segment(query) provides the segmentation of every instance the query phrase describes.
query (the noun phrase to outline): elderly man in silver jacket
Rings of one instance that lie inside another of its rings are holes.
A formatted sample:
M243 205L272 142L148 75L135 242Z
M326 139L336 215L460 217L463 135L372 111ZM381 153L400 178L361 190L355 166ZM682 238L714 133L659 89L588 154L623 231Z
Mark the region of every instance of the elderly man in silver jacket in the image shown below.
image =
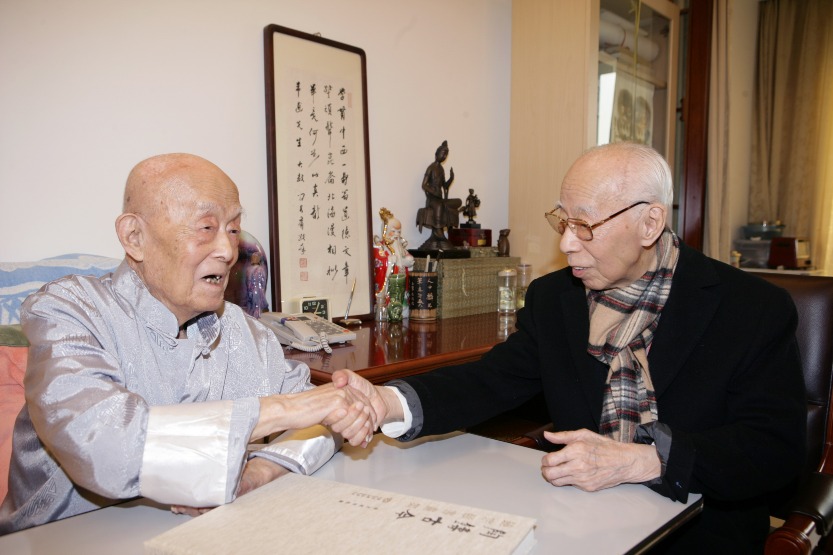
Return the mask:
M365 396L353 390L311 386L307 365L286 360L273 332L224 299L224 290L236 257L242 210L235 184L216 165L193 155L175 154L153 157L138 164L129 175L125 189L124 210L116 222L116 232L127 256L115 272L104 277L70 276L49 284L25 301L20 319L31 345L25 382L26 403L16 422L8 494L0 510L0 535L77 514L140 495L171 505L173 511L195 514L227 502L289 471L311 473L327 461L340 445L339 433L353 445L366 445L376 417ZM250 452L250 442L284 431L281 438Z

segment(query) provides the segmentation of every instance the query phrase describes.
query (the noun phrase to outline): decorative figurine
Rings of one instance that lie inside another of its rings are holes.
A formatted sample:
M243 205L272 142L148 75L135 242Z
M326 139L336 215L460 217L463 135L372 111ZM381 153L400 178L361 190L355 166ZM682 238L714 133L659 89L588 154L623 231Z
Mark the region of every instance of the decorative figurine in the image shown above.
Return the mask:
M383 207L379 213L383 223L381 236L374 236L374 273L376 304L375 315L377 320L388 320L388 306L390 302L390 275L404 274L406 281L408 272L414 265L414 258L406 249L408 242L401 237L401 223L390 211ZM404 299L400 299L401 312L396 315L400 318L408 318L409 312L407 301L407 285L405 281L402 284Z
M447 158L449 151L447 141L443 141L436 151L434 162L430 164L426 170L422 184L422 188L426 197L426 206L417 210L416 223L420 231L425 227L429 227L433 230L431 236L420 246L420 250L449 250L454 248L445 235L445 229L459 226L459 210L462 204L461 199L448 199L449 189L454 179L453 167L449 170L449 180L445 180L445 172L442 164Z
M386 246L390 252L392 265L396 271L393 273L403 273L411 269L414 265L414 257L406 250L408 243L401 235L402 224L396 217L390 217L387 222Z
M250 262L246 270L246 279L247 301L244 308L246 312L255 318L259 319L263 310L268 310L268 303L266 300L266 293L267 273L265 263L262 256L259 252L253 252L250 258Z
M476 215L476 209L480 207L480 200L476 194L474 194L474 189L470 188L468 197L466 199L465 205L461 210L462 214L467 217L467 221L459 226L462 228L481 228L480 224L476 223L474 219Z
M464 207L459 210L468 219L457 228L451 228L447 231L449 240L454 246L470 252L469 249L473 248L488 247L492 246L492 229L481 229L481 224L475 221L477 210L480 206L481 202L477 194L470 188Z
M266 293L268 267L264 250L260 243L251 234L241 230L238 248L238 259L229 274L229 282L223 297L228 301L238 305L247 313L256 318L260 317L261 312L270 310Z
M380 297L384 299L387 273L388 269L388 260L390 252L386 247L384 240L387 230L387 221L392 215L384 206L379 213L383 223L380 235L373 235L373 254L374 260L373 264L374 280L374 294L377 299L377 310L379 306L378 300Z
M510 244L508 238L509 232L510 234L510 229L502 229L499 233L498 244L497 242L498 250L498 256L502 257L506 257L510 256Z

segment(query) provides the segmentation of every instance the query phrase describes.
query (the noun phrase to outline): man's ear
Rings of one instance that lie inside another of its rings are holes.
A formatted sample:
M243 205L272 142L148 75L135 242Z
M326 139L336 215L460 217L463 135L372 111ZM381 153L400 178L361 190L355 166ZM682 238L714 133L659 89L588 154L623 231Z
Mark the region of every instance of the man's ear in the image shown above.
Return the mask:
M642 219L642 244L646 247L653 245L665 229L667 215L665 206L657 203L649 205Z
M116 231L120 242L126 254L136 261L141 262L144 258L144 249L146 238L143 223L137 215L132 213L123 213L116 219Z

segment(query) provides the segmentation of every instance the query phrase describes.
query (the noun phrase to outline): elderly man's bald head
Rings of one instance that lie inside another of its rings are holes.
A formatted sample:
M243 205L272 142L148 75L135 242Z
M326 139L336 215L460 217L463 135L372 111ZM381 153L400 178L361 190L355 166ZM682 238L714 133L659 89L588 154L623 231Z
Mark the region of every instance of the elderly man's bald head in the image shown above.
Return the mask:
M180 153L158 155L144 160L136 165L129 174L124 191L123 212L130 212L149 216L176 207L176 200L184 200L195 187L205 186L213 182L221 186L230 186L237 195L236 187L231 180L219 167L207 160L196 155Z
M217 310L221 306L229 272L237 257L242 209L237 188L231 180L219 167L200 157L188 154L165 154L142 161L133 168L127 180L124 197L124 211L116 221L116 229L130 265L144 282L151 294L164 304L174 313L180 325L203 312Z

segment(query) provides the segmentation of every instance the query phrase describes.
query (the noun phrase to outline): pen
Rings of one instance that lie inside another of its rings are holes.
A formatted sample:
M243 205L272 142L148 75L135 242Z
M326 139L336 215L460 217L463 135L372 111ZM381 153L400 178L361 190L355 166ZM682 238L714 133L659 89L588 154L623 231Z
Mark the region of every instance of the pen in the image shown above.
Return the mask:
M354 293L356 284L356 280L354 277L354 279L351 290L348 300L347 308L345 313L344 320L348 319L350 309Z
M344 318L340 324L347 326L352 325L356 325L361 324L361 320L357 319L353 319L349 318L349 314L356 285L356 279L354 278L350 294L348 300L347 307Z

